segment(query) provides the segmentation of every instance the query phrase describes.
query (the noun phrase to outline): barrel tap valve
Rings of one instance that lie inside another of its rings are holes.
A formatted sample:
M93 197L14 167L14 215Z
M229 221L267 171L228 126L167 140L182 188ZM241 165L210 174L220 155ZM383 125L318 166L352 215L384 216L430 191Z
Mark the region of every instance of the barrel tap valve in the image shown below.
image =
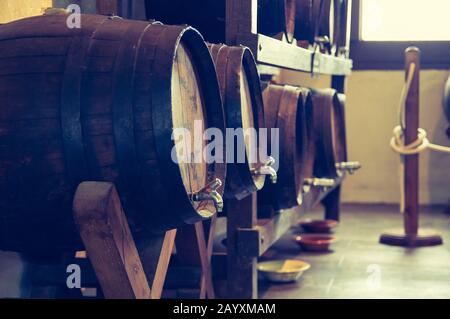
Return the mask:
M269 175L271 181L274 185L277 181L277 173L273 167L275 163L275 159L272 157L268 157L268 158L265 164L258 168L253 170L253 175Z
M363 166L359 163L361 162L342 162L336 164L336 169L338 170L347 172L352 175L353 174Z
M217 212L222 212L224 207L224 202L222 197L218 192L217 190L222 186L222 182L220 179L216 178L208 184L198 192L193 195L193 201L199 202L200 201L213 201Z
M316 188L320 188L322 191L326 191L330 188L335 186L335 181L334 179L320 178L306 178L304 181L304 185L303 189L304 193L308 193L311 189L312 187Z

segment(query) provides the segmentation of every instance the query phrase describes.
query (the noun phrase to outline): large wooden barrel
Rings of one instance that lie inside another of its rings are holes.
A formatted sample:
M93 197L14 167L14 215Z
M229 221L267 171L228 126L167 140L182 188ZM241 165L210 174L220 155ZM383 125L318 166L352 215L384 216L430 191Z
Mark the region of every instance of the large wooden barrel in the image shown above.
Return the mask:
M316 159L314 169L314 176L321 178L337 178L339 174L336 164L346 162L347 158L345 132L345 126L344 105L341 103L344 102L344 96L339 94L332 89L311 90L314 113L314 132L316 139Z
M278 179L277 184L269 186L266 190L266 195L273 198L272 204L276 210L288 209L297 206L302 203L303 195L303 187L306 164L311 161L308 159L307 148L308 128L306 123L307 115L306 104L308 100L306 91L300 88L291 86L270 85L263 91L264 104L266 119L266 123L269 128L279 128L279 158Z
M234 47L218 44L211 44L209 47L215 63L221 89L227 130L235 130L233 136L236 141L233 150L228 150L227 154L232 154L228 162L225 194L227 198L241 199L256 191L260 190L264 185L265 175L272 172L271 179L276 181L276 172L265 164L266 158L261 158L261 150L267 149L265 142L258 139L261 129L265 128L262 95L260 81L255 60L250 50L244 46ZM245 150L239 147L245 146Z
M326 49L331 53L335 53L340 33L340 12L342 0L322 0L322 5L319 22L318 36L318 40L323 42Z
M224 180L225 169L224 164L203 161L184 163L179 151L184 149L187 157L194 157L193 151L186 147L196 138L206 142L192 134L191 140L173 138L174 129L181 128L193 132L195 123L224 130L224 119L218 82L213 63L207 47L197 30L184 26L172 26L93 15L81 15L81 29L66 28L66 15L48 15L21 20L0 26L0 249L17 250L63 249L78 247L81 242L73 224L71 208L74 191L80 182L89 180L114 182L118 188L129 221L135 234L142 236L211 217L219 207L200 190L217 179ZM219 195L223 193L223 188L218 188Z
M291 43L294 38L295 23L296 15L296 0L258 0L258 32L267 35L274 36L280 33L284 33L288 42Z

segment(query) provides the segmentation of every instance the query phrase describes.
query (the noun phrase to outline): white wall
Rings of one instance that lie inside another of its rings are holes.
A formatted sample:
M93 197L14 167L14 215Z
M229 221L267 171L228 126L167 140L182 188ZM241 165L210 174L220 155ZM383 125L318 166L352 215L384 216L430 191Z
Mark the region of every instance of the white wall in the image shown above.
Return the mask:
M392 130L397 122L397 114L398 102L403 84L404 75L403 71L357 71L350 76L347 83L347 122L349 159L362 161L363 169L346 181L344 187L343 202L380 203L397 203L399 196L398 165L399 157L390 148L388 143L392 135ZM444 114L442 104L444 85L449 75L450 71L424 70L421 74L421 108L420 125L427 130L431 140L439 144L450 146L450 141L447 137L445 131L449 125ZM450 155L428 152L421 155L420 170L420 203L425 204L450 204ZM309 75L286 71L281 74L280 80L287 83L317 87L329 87L330 77L324 76L312 79Z

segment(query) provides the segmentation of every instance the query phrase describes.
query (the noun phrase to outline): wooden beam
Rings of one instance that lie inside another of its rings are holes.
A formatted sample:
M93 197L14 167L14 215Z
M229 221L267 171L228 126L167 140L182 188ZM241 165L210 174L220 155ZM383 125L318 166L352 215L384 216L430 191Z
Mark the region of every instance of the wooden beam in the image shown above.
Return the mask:
M318 52L314 54L311 50L299 47L293 44L260 34L252 34L246 33L237 35L237 43L244 45L250 48L255 56L257 62L270 66L311 73L335 75L345 76L351 73L353 65L353 61L349 59L329 55Z
M248 299L257 299L257 261L255 256L240 254L239 250L244 248L238 248L239 240L239 231L243 228L253 229L256 224L257 211L257 193L253 194L241 200L229 200L226 204L228 205L227 212L228 212L227 219L227 293L229 298Z
M73 207L74 217L87 252L106 298L113 299L150 299L151 293L142 265L115 187L112 183L100 182L83 182L79 186L75 194Z

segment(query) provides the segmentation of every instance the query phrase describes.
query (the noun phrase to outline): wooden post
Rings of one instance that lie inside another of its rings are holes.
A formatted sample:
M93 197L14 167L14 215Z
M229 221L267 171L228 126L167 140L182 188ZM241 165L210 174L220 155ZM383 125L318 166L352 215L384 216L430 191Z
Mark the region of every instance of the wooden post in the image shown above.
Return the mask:
M405 210L404 217L405 234L409 236L417 236L418 232L419 208L419 154L404 157L404 167L405 171L404 178L404 190L405 194L404 199ZM407 78L411 65L415 63L415 71L408 95L406 100L405 123L405 145L408 145L416 141L419 125L419 86L420 64L420 52L418 48L413 47L407 49L405 53L405 78Z
M80 184L76 192L73 205L74 217L87 252L106 298L115 299L150 299L151 293L142 265L116 190L112 183L98 182L85 182Z
M321 202L325 209L325 219L337 220L338 222L340 219L341 191L341 184L340 184L324 198ZM332 81L331 85L333 89L334 89L339 93L345 94L345 84L346 76L332 76ZM345 109L344 111L344 122L345 120ZM347 148L344 153L347 154ZM345 122L344 125L346 127ZM347 143L344 144L347 145Z
M255 193L241 200L229 200L226 204L228 205L227 212L228 212L227 219L227 293L229 298L246 299L257 299L257 259L252 256L246 256L240 252L245 244L239 241L239 229L244 228L250 229L256 226L257 218L257 194Z
M442 238L431 231L419 230L419 154L404 156L404 205L405 209L404 216L404 231L394 231L381 235L380 242L384 244L400 246L417 247L429 246L442 244ZM406 77L407 79L412 63L416 66L409 91L406 99L405 112L405 129L404 133L405 145L409 145L417 140L419 124L419 111L420 102L419 95L420 73L420 50L415 47L408 47L405 52L405 61Z

